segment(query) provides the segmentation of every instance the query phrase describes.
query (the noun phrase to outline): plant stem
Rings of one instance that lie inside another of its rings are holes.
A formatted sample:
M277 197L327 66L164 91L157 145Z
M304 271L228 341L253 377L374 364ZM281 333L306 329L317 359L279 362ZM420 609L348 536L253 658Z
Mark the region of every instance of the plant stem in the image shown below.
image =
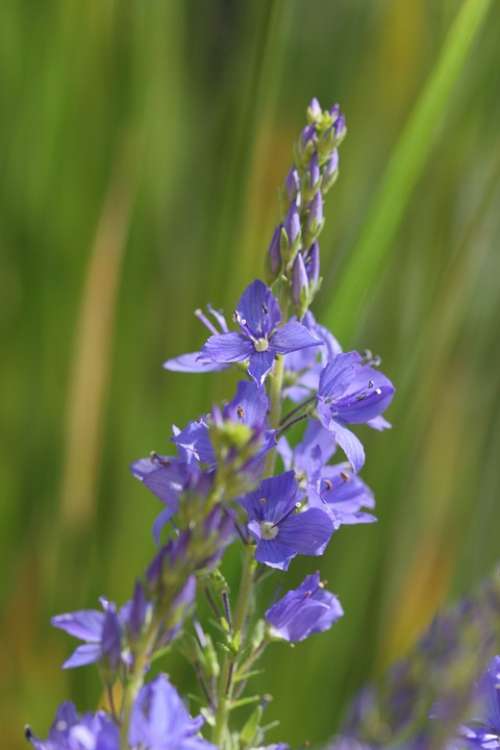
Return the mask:
M270 378L269 396L270 402L270 412L269 421L272 428L278 429L281 420L282 398L282 389L284 373L284 357L278 354L273 372ZM272 449L268 453L264 472L265 476L272 476L274 472L276 457L276 450Z
M241 644L243 638L245 624L252 599L252 591L256 564L253 545L247 544L244 549L243 566L238 597L233 620L233 639L235 643ZM217 706L213 736L213 743L220 748L224 748L228 729L227 725L231 707L232 685L231 677L234 666L234 656L230 654L225 654L219 680Z

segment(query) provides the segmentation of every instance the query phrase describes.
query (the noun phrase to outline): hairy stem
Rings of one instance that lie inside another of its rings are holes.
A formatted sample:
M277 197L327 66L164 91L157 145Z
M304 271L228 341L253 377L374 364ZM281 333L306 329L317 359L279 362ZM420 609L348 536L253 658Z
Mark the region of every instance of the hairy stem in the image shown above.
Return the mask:
M244 638L244 629L252 598L252 593L256 564L253 545L247 544L245 548L240 586L233 621L233 642L241 645ZM234 667L234 656L227 653L224 657L218 687L217 707L213 735L213 743L220 748L224 748L226 744L226 736L228 729L228 720L231 709L232 685L231 679Z

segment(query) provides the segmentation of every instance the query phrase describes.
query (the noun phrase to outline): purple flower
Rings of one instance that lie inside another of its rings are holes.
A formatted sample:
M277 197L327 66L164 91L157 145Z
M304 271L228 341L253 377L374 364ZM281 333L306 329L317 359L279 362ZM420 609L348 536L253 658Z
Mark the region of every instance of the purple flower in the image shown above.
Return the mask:
M468 723L460 729L460 737L467 742L470 747L481 748L485 750L500 750L500 656L495 656L482 676L477 687L477 694L478 710L474 721Z
M220 333L216 331L207 341L201 350L201 369L198 368L196 358L190 355L190 372L206 371L207 360L225 367L237 362L249 361L248 372L257 384L262 384L272 368L276 356L318 345L318 341L312 337L306 328L296 321L290 321L280 327L281 315L278 302L264 282L257 280L250 284L242 295L235 313L235 319L240 329L239 333L225 330ZM168 361L163 365L168 369L177 369L178 359Z
M148 750L215 750L215 746L211 745L198 734L203 722L202 717L192 718L175 689L164 675L160 675L140 690L132 710L128 739L131 747L143 747Z
M323 468L319 491L321 500L330 513L335 528L345 525L351 525L361 523L371 523L377 520L374 516L361 510L365 508L373 509L375 505L373 494L368 486L356 475L350 472L350 464L345 463Z
M308 311L301 322L319 342L319 347L305 349L286 355L285 364L287 379L291 384L285 387L283 395L295 402L299 402L311 396L318 388L320 375L326 364L342 351L339 343L325 327L317 323L312 313Z
M343 614L343 610L336 596L324 589L320 579L319 571L306 577L302 583L297 589L289 591L286 595L266 611L265 618L274 636L292 642L301 641L313 634L328 630Z
M267 418L269 406L268 398L265 390L253 382L245 381L239 381L235 397L223 407L221 419L239 423L247 426L258 433L267 432ZM206 415L198 420L188 423L187 427L177 432L172 441L189 456L199 462L205 463L210 467L215 468L216 458L213 447L210 441L209 427L210 415ZM268 439L265 446L270 447Z
M320 508L329 512L335 531L342 525L351 525L361 523L370 523L376 520L374 516L361 510L365 508L373 509L375 502L372 492L362 480L351 472L349 464L326 465L335 451L335 442L331 440L331 435L317 420L310 420L302 439L292 451L284 436L278 441L277 449L281 456L286 469L293 469L300 488L306 492L309 506Z
M277 444L277 449L287 470L293 469L300 488L307 493L309 503L320 507L324 504L319 495L320 481L325 470L325 466L335 451L335 444L329 432L316 420L310 420L305 431L302 439L292 450L285 437L281 437Z
M312 555L322 555L333 531L333 525L327 513L318 508L310 508L300 512L299 489L293 470L263 481L258 489L246 495L241 501L248 514L248 530L257 543L256 552L256 560L278 569L286 570L290 562L297 554Z
M36 750L119 750L119 728L103 710L93 714L88 713L80 717L73 703L65 702L58 709L47 740L41 740L31 733L30 729L25 730L27 737Z
M387 377L364 360L358 352L350 352L337 355L321 372L317 397L317 416L325 428L329 430L346 455L355 471L359 470L364 462L364 449L359 440L345 425L350 424L370 423L381 415L391 402L394 394L394 387Z
M160 533L164 526L178 512L180 496L190 486L195 485L200 475L200 469L194 462L190 461L190 456L186 454L181 458L161 455L153 452L148 458L143 458L136 461L130 467L133 475L138 479L157 497L165 504L165 509L159 514L153 526L153 534L155 541L159 544ZM200 453L203 446L198 441L197 449Z
M114 604L101 599L101 603L104 611L92 610L82 610L53 617L51 621L52 625L83 641L84 645L78 646L69 659L64 662L63 669L72 668L96 662L105 662L112 670L116 669L121 659L121 642L122 626Z

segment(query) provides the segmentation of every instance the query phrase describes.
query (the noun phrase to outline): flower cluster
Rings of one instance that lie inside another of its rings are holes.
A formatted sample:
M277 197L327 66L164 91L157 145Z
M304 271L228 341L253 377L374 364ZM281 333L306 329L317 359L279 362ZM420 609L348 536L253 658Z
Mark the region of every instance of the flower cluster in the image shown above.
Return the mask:
M342 729L342 737L328 747L333 750L363 747L367 749L390 748L397 750L417 750L437 747L449 750L466 750L471 749L494 750L500 748L500 656L495 656L500 650L500 567L475 593L438 615L409 655L391 667L388 672L373 685L365 687L356 698Z
M235 367L241 375L234 397L181 427L172 428L171 452L153 452L131 464L132 474L163 504L152 531L158 550L122 608L102 598L100 610L84 610L55 617L52 624L83 642L63 664L64 669L97 663L108 697L107 710L80 716L71 704L62 705L45 742L28 731L29 739L38 750L204 750L215 746L227 750L263 748L268 728L262 721L268 695L246 696L246 688L265 649L277 639L294 643L326 630L344 614L340 602L322 583L319 572L308 575L300 586L260 611L258 604L263 570L281 577L297 555L321 557L341 526L373 522L374 495L358 474L366 460L362 444L351 428L364 424L379 431L390 426L383 416L395 390L371 353L343 352L335 337L316 321L309 308L320 286L319 236L324 224L324 198L338 174L338 149L347 129L338 105L324 111L315 98L307 110L308 121L296 145L293 164L282 191L282 216L272 238L267 257L267 282L255 279L244 290L234 312L231 329L223 313L209 305L206 312L195 312L210 334L198 351L168 359L163 366L169 371L203 373ZM147 680L152 662L177 647L191 664L198 679L202 709L194 719L165 675ZM224 552L231 545L239 548L242 559L241 578L234 598L222 571ZM200 598L206 598L213 617L204 624ZM233 710L248 707L240 724L234 721Z

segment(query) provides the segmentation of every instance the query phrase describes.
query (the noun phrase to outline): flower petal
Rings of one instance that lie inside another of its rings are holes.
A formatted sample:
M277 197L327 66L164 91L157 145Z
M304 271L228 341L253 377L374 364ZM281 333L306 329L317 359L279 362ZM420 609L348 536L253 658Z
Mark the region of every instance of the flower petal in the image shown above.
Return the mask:
M210 336L203 347L202 351L208 359L221 364L225 364L242 361L249 357L254 350L253 344L249 339L238 333L233 332Z
M248 371L249 374L258 385L262 385L264 382L266 377L272 369L274 361L274 355L270 350L265 352L255 352L251 353Z
M182 448L194 457L198 461L204 463L211 464L215 464L215 454L210 440L208 427L203 418L189 422L185 428L177 433L171 440L178 446Z
M380 415L372 419L367 422L367 425L373 429L380 431L383 431L392 427L391 423L386 420L383 416Z
M342 448L354 471L357 472L361 469L365 461L365 454L363 446L359 439L347 428L332 420L333 432L338 445Z
M76 648L72 655L63 663L62 668L65 669L74 668L96 662L101 658L101 648L100 644L92 643L87 643Z
M290 561L295 557L296 552L286 545L276 539L274 540L260 540L257 546L255 556L256 560L269 566L284 571L288 569Z
M51 624L55 627L60 629L75 637L85 641L95 642L99 642L101 637L105 614L97 610L82 610L71 613L67 613L55 616L51 620Z
M266 422L267 413L269 408L269 403L265 390L254 382L246 380L238 382L236 396L224 408L224 418L237 422L241 422L252 427L261 426Z
M279 541L299 554L312 555L322 555L333 532L333 524L328 514L317 508L311 508L302 512L291 515L279 525Z
M255 338L266 338L280 322L281 318L281 314L278 302L268 287L261 280L256 280L247 287L243 293L237 306L236 313L237 319L242 329Z
M180 355L176 357L169 359L162 364L163 368L170 371L181 372L201 373L205 372L218 371L225 369L227 365L223 363L217 362L211 359L203 352L193 352Z
M321 346L322 341L312 335L305 326L295 321L289 321L275 331L270 340L270 348L278 353L284 354L310 347L314 347Z

